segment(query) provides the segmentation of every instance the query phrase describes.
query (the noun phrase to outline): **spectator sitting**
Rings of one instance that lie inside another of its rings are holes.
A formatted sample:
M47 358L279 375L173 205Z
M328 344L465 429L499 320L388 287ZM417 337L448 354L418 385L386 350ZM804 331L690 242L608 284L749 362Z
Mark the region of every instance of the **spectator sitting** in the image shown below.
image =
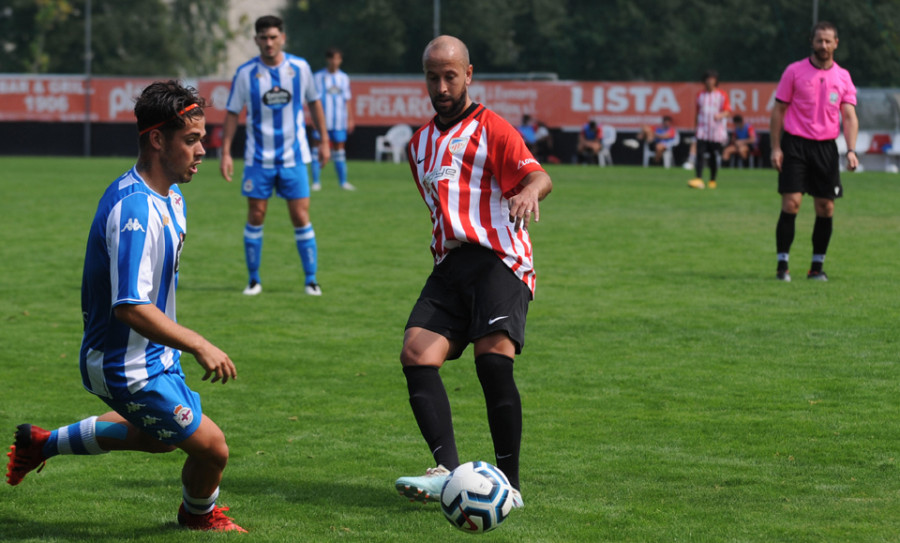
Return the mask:
M537 145L537 139L535 127L535 123L531 119L530 115L526 114L522 118L522 123L517 129L521 135L527 147L532 154L535 154Z
M595 121L591 120L583 126L579 133L577 147L577 158L579 162L598 163L598 153L603 149L602 140L602 130Z
M731 135L729 143L722 152L722 162L727 162L735 152L742 161L747 160L751 152L755 150L758 141L756 132L753 126L748 123L745 123L741 115L733 116L734 130Z
M636 139L632 139L626 140L623 144L630 148L637 149L642 142L646 142L654 152L653 162L658 163L662 161L663 153L671 146L675 139L676 135L674 127L672 126L673 118L667 115L662 117L662 123L659 125L649 126L644 126Z
M536 145L536 151L535 155L539 162L559 163L559 159L553 153L554 144L552 135L545 123L539 120L535 131Z

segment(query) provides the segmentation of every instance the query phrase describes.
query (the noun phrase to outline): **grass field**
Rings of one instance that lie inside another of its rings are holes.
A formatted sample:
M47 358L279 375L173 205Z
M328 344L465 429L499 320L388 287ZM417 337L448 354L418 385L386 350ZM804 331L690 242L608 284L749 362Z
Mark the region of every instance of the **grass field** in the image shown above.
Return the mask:
M898 303L900 176L876 173L844 174L846 197L838 203L825 283L806 281L813 213L807 200L798 217L790 285L774 281L774 230L779 204L773 170L724 170L718 190L690 191L684 169L558 166L549 168L556 187L542 207L542 221L531 227L539 276L536 300L531 304L525 351L515 365L525 413L522 477L526 506L484 539L498 542L667 541L900 541ZM435 504L412 504L399 498L391 486L396 476L421 473L432 461L411 414L398 358L404 322L431 266L428 215L404 165L351 162L350 174L357 193L338 191L329 166L323 191L314 195L311 211L319 243L321 299L303 295L299 262L283 201L273 200L266 226L262 296L241 296L246 278L241 246L246 207L236 184L225 184L211 159L185 191L189 223L179 290L179 320L226 350L238 365L239 379L224 386L200 382L201 370L188 355L183 362L190 386L202 394L204 411L224 429L232 452L219 500L248 531L246 541L472 541L448 525ZM88 225L102 190L132 163L126 159L0 158L3 244L0 273L0 443L10 442L16 424L27 421L52 429L105 410L102 402L82 390L78 370L81 268ZM17 487L0 485L0 541L210 541L233 535L186 533L175 524L182 452L167 454L118 453L95 457L56 457ZM492 459L483 400L469 353L442 370L453 409L462 460Z

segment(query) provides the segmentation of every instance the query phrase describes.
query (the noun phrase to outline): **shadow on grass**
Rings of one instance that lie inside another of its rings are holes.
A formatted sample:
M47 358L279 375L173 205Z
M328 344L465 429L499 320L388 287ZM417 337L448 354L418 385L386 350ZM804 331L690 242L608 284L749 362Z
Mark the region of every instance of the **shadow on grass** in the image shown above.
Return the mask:
M270 513L287 508L298 512L349 511L355 510L364 517L388 515L412 515L427 511L439 513L438 503L411 503L397 495L389 480L383 486L342 481L291 480L278 477L250 477L231 473L224 483L227 496L219 500L219 504L235 507L230 513L240 523L241 518L253 518L258 511L271 509ZM86 517L72 518L79 513L77 506L69 510L70 515L60 514L58 523L48 519L48 514L43 512L37 520L26 512L0 512L0 541L90 541L94 543L169 540L185 529L176 523L174 512L170 518L156 524L157 511L150 515L133 514L133 507L120 514L116 509L117 500L127 499L128 488L116 485L117 489L102 506L108 508L109 516L102 520L96 520L98 504L86 506ZM162 493L166 483L148 480L142 481L130 480L128 487L146 491L154 486ZM92 494L83 498L93 502L102 498Z
M33 541L37 540L68 541L89 541L96 543L131 541L154 541L164 535L178 532L183 530L174 519L170 522L155 526L136 526L130 523L123 523L120 517L110 518L109 524L68 518L59 522L36 521L26 516L17 516L6 513L0 516L0 541Z

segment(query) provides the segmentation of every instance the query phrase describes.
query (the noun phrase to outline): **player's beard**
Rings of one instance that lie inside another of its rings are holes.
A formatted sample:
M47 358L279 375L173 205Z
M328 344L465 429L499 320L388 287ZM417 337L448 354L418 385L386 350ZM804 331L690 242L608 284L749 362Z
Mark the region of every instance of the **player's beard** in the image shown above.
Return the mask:
M450 120L455 119L462 114L467 100L467 91L465 89L458 98L452 99L448 102L441 102L439 97L433 97L431 101L435 110L441 118Z

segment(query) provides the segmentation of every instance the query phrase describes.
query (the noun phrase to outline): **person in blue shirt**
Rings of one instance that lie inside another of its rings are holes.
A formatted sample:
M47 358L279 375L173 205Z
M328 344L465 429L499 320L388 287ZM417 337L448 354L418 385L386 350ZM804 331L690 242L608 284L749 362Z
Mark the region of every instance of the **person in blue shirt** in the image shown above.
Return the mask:
M309 212L310 190L306 165L312 160L306 134L304 105L308 105L311 118L317 130L322 134L318 152L319 162L323 167L330 159L330 145L319 93L314 82L311 68L305 59L286 53L283 49L286 39L282 20L274 16L262 16L255 23L255 38L260 54L239 67L234 76L226 108L220 164L220 172L227 181L231 181L234 169L231 148L241 110L247 108L247 126L242 191L248 202L247 223L244 230L245 257L249 278L243 294L258 295L262 290L260 272L264 225L269 200L274 192L287 201L289 214L294 230L296 246L305 274L305 293L317 296L323 294L317 279L317 243Z
M535 124L529 114L523 115L521 125L517 129L525 142L526 146L533 155L536 151L537 137Z
M730 136L729 144L725 148L722 153L722 158L723 162L729 161L733 154L737 154L741 160L747 160L751 153L755 151L757 144L757 135L754 127L750 124L744 122L742 115L736 115L733 117L734 129Z
M182 350L192 354L205 372L203 380L226 382L237 377L236 367L227 354L196 332L177 323L175 312L175 291L178 281L180 257L187 231L184 196L178 186L191 181L204 157L205 99L175 81L153 83L144 89L134 107L139 135L139 156L135 166L115 180L101 197L88 235L82 286L83 337L79 361L83 386L104 401L112 410L51 431L29 424L18 425L7 468L6 482L17 486L27 474L57 455L97 455L116 449L160 453L182 449L187 455L182 472L182 501L177 517L180 524L194 530L243 531L216 504L223 471L228 459L228 448L222 430L202 412L199 395L187 386L180 362Z
M583 160L589 163L598 163L597 156L603 147L602 140L602 128L593 120L590 121L584 125L579 133L576 150L579 160Z

